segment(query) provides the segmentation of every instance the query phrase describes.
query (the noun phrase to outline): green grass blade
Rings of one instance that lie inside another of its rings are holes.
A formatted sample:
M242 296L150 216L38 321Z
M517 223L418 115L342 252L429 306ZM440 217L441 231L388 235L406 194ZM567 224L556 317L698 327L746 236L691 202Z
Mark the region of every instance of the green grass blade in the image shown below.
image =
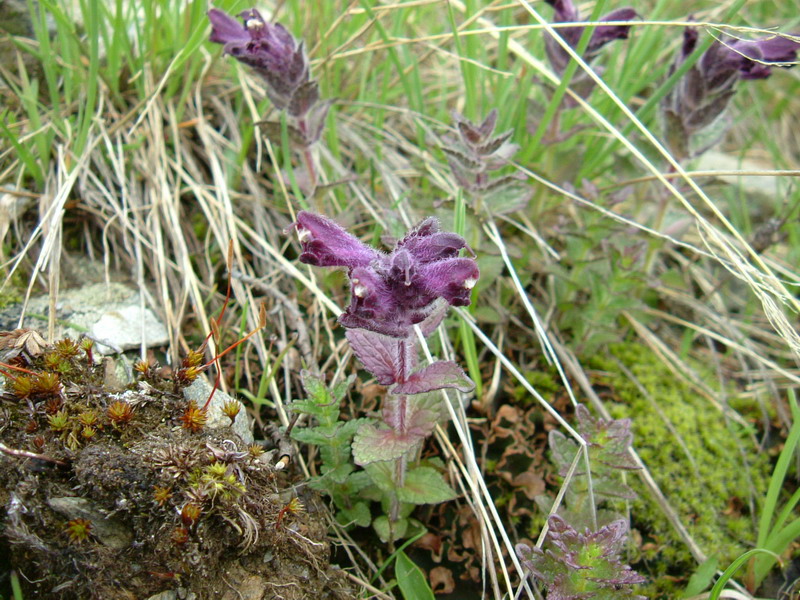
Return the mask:
M727 583L741 566L751 558L759 554L770 554L777 560L777 556L765 549L761 548L756 548L746 552L737 558L723 573L719 579L712 588L709 596L709 600L718 600L724 588Z

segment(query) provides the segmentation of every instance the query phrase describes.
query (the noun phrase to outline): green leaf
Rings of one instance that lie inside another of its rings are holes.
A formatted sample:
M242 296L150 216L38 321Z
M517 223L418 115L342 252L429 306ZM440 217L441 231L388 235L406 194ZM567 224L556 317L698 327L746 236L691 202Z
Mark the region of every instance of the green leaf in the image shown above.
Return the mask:
M368 527L372 519L368 504L365 502L357 502L350 508L340 508L336 516L337 522L344 526L351 525L356 525L362 527Z
M688 583L682 595L682 598L687 598L698 595L704 591L710 586L718 565L718 556L712 556L700 565L697 568L690 578Z
M383 515L373 520L373 527L382 542L386 543L404 538L408 530L409 520L405 518L400 518L392 524L387 516Z
M454 499L457 495L447 483L441 473L430 467L416 467L406 473L404 486L397 490L398 498L401 502L416 504L434 504L448 501Z
M365 471L368 475L372 483L379 489L384 492L390 492L394 490L393 471L393 464L388 462L377 462L365 466Z
M397 554L395 566L395 573L399 587L403 596L404 600L433 600L434 596L433 592L427 581L423 571L402 551Z
M324 480L331 481L337 484L344 484L352 473L355 467L351 463L346 463L332 468L327 465L323 464L321 470Z

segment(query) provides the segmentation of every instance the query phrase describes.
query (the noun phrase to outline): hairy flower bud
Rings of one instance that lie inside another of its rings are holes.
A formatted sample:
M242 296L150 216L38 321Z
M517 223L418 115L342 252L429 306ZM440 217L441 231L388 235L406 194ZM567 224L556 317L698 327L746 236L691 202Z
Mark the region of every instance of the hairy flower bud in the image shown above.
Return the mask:
M318 93L315 82L310 82L308 61L302 43L298 43L292 35L279 23L269 23L265 21L258 10L252 9L240 13L242 24L218 9L212 9L207 13L212 25L210 42L224 44L224 52L251 67L266 81L270 98L279 109L289 109L292 116L301 116L298 111L304 114L316 100ZM301 91L296 101L293 97ZM314 89L307 89L310 84Z

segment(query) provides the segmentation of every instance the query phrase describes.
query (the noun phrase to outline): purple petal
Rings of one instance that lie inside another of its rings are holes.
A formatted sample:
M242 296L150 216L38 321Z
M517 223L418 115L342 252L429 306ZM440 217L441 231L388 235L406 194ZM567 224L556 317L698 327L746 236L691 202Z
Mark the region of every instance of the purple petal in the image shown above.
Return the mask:
M797 54L800 49L800 42L795 41L784 37L774 37L769 39L764 39L756 41L744 41L738 40L728 45L733 49L741 53L746 57L767 62L776 62L787 63L797 61Z
M479 270L475 261L468 258L452 258L426 264L420 267L418 274L424 287L431 293L448 301L452 306L464 306L469 305L471 291L479 277Z
M554 7L555 11L555 22L559 23L564 22L576 22L580 20L580 15L576 7L571 0L546 0L547 3Z
M251 38L245 27L238 21L220 10L212 8L207 13L209 19L212 25L212 31L209 39L211 42L224 44L235 43L247 43Z
M297 214L297 222L293 225L297 230L303 251L300 257L301 262L317 266L344 266L350 268L365 266L382 256L379 252L367 246L351 235L335 222L323 216L304 211Z
M607 43L617 39L627 39L629 34L630 25L599 25L594 30L587 51L590 54L598 50ZM613 11L599 19L604 22L617 21L631 21L639 17L634 9L626 7Z
M457 257L460 249L467 247L465 240L460 236L454 233L440 232L437 219L429 218L423 221L414 229L407 234L397 245L397 249L403 249L409 252L419 263L425 263L443 259Z

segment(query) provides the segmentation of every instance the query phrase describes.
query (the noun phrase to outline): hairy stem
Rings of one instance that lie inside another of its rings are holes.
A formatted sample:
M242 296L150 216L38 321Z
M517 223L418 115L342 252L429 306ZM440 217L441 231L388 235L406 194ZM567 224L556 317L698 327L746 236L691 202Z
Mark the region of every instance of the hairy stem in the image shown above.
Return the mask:
M405 482L405 475L407 468L407 453L395 460L394 482L395 492L393 496L389 517L393 523L399 519L400 503L396 491L403 487ZM393 423L397 424L395 428L398 434L403 434L407 433L407 415L408 401L407 396L403 395L398 397L394 407L395 412ZM408 349L406 345L410 343L407 339L398 340L399 350L398 354L400 358L397 371L395 374L395 381L399 383L404 383L407 379L409 375L410 369L406 360Z
M304 145L302 153L303 159L308 175L312 192L316 188L318 180L316 168L314 162L313 154L310 145ZM306 120L304 118L298 120L298 127L304 136L307 132L308 128Z

